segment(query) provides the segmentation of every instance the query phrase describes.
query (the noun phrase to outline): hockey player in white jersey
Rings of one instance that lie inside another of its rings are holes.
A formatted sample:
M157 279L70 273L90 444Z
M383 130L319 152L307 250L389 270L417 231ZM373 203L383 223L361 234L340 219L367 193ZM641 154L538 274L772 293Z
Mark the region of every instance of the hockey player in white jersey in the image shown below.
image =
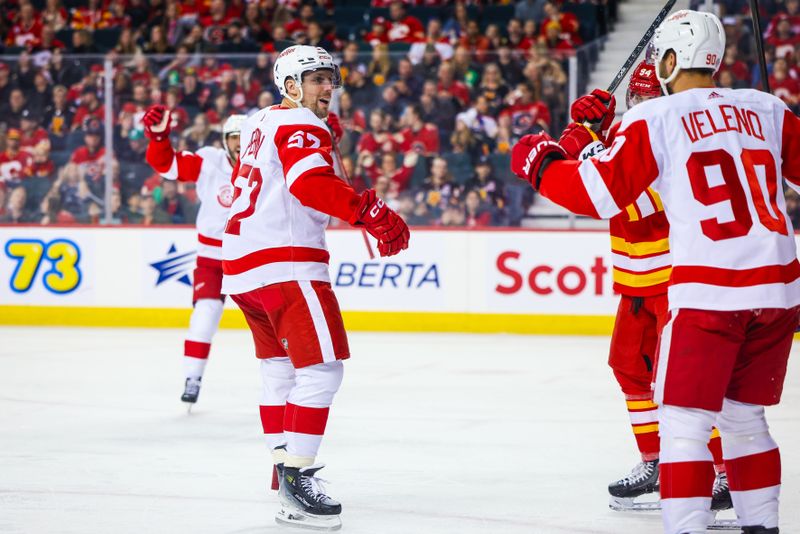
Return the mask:
M626 114L613 143L605 153L582 162L567 161L565 151L547 135L525 136L512 151L512 169L548 198L577 213L606 218L613 216L651 185L661 195L669 223L673 266L668 289L669 317L661 336L655 377L655 400L659 405L661 449L660 478L664 529L667 534L704 533L713 516L710 507L714 470L706 441L715 421L720 430L731 495L738 519L745 534L777 534L780 485L780 456L765 419L764 407L780 401L792 339L800 311L800 276L792 225L786 211L781 174L792 188L800 191L800 121L779 98L753 90L716 89L712 80L725 52L725 33L719 20L712 14L683 10L668 17L654 36L659 79L668 96L640 104Z
M376 239L381 256L393 256L408 247L409 231L403 220L369 189L360 195L334 174L331 135L325 123L333 91L342 84L338 68L323 48L296 45L281 52L274 63L274 79L283 98L281 104L260 110L242 123L240 159L233 176L234 199L223 236L223 292L230 295L241 308L253 334L256 355L260 360L264 389L261 412L263 430L275 462L280 483L281 510L275 520L292 525L327 530L340 529L341 504L326 495L316 475L322 465L315 462L327 422L329 409L343 377L343 362L350 354L340 310L330 283L325 228L331 216L362 227Z
M223 126L223 148L204 147L195 152L175 152L169 141L170 127L170 111L161 104L149 107L143 118L146 134L150 140L146 154L146 160L163 178L195 183L200 205L197 216L198 244L196 266L193 275L193 309L184 345L183 367L185 376L184 389L181 399L191 406L197 402L203 376L210 352L212 339L217 330L223 310L224 297L221 292L222 280L222 234L233 196L233 188L230 181L233 167L237 159L240 145L240 128L245 115L233 115L229 116Z

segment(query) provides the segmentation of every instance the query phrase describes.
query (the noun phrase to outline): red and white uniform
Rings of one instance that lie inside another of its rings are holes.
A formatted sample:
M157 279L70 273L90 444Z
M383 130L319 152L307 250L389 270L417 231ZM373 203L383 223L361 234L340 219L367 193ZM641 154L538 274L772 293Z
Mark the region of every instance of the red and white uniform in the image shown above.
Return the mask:
M333 173L331 136L325 124L306 108L285 108L274 106L260 111L249 118L243 125L241 134L242 146L237 174L233 177L234 198L223 242L224 293L239 294L280 282L306 280L329 282L328 264L329 256L325 240L325 229L330 219L329 213L345 220L349 219L358 204L359 197ZM335 196L325 198L330 189Z
M777 445L769 434L763 407L780 401L793 334L800 317L800 274L791 222L787 216L780 175L795 189L800 189L800 121L779 98L752 90L697 88L637 105L624 116L620 130L607 152L583 162L554 162L545 170L540 193L573 211L596 217L612 217L650 186L660 194L669 220L672 267L669 289L670 318L661 334L655 382L655 400L658 404L661 442L660 474L663 517L666 534L699 531L714 517L708 509L714 472L707 439L713 425L718 423L733 502L742 525L778 526L777 502L780 489L780 458Z
M0 182L17 181L29 177L33 174L33 167L34 163L32 155L24 150L20 150L14 155L10 155L7 151L0 153Z

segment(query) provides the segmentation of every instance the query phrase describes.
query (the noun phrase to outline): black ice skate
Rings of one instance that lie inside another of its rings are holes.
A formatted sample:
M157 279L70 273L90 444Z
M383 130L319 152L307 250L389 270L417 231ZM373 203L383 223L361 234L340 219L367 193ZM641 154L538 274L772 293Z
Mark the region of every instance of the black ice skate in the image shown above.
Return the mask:
M202 378L187 378L185 382L185 389L181 397L182 401L189 404L189 411L191 411L191 406L196 403L199 395L201 384Z
M641 462L625 477L609 485L608 489L610 494L609 507L617 511L648 511L660 509L658 460ZM655 500L648 497L655 496Z
M762 526L746 526L748 527L743 527L742 534L779 534L779 530L778 527L772 528L766 528Z
M325 531L340 530L341 522L339 515L341 511L341 504L326 495L320 479L315 476L318 471L323 468L325 464L319 464L307 467L301 468L284 466L279 493L281 504L281 510L276 516L276 522L290 526Z
M715 513L716 517L713 523L709 526L709 530L739 531L740 528L738 522L735 518L719 518L719 512L732 509L733 505L728 484L726 473L718 473L715 479L712 492L711 511Z

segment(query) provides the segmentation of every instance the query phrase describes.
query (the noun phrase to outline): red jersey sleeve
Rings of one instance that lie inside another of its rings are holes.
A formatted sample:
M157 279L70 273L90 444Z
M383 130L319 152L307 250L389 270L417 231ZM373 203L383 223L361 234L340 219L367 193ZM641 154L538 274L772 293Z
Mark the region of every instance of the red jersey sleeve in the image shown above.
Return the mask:
M782 160L782 173L785 179L795 186L796 188L800 187L800 119L787 108L784 113L782 132L782 150L781 154Z
M318 126L293 124L281 126L277 129L275 139L278 155L282 165L288 189L303 205L343 220L349 220L358 207L360 198L350 186L345 183L335 174L331 155L332 143L330 132Z
M151 140L146 151L146 160L156 172L168 179L186 182L196 182L199 177L203 161L202 157L190 152L185 151L180 153L176 153L168 140L156 141L158 140Z
M555 161L545 169L540 185L540 194L575 213L597 218L611 218L635 200L659 175L659 168L651 146L647 123L643 120L636 120L616 134L614 141L609 148L599 156L591 158L583 162L571 161Z

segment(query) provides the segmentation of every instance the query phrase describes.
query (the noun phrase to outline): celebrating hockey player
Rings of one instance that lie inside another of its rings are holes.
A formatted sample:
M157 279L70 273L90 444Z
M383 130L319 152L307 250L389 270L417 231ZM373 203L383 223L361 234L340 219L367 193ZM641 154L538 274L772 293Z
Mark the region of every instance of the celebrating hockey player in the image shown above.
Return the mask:
M648 494L658 495L658 472L659 448L657 406L653 401L652 384L654 363L658 337L667 315L667 284L670 272L669 227L660 197L652 188L648 188L635 202L610 219L614 288L621 296L615 321L608 362L625 397L634 436L642 461L625 477L609 485L610 507L619 511L659 509L659 501L647 498ZM605 91L598 89L575 101L570 111L574 121L563 133L559 143L572 158L581 160L600 153L612 142L620 123L609 126L615 117L615 98ZM662 90L653 65L644 60L632 72L626 98L628 110L643 101L662 96ZM717 511L732 508L718 430L714 428L709 443L716 473L711 509ZM599 126L597 135L585 123L593 123Z
M295 45L281 52L274 63L274 79L283 98L281 104L260 110L243 122L241 157L233 175L234 198L223 236L223 292L230 295L243 311L254 338L256 355L260 360L264 389L261 414L263 428L277 468L281 509L275 520L281 523L325 530L339 529L341 505L325 494L316 474L323 465L315 463L331 405L343 377L342 361L350 355L340 310L329 280L325 228L331 216L362 227L377 240L381 256L395 255L409 246L408 226L370 189L359 195L334 174L331 135L325 123L333 91L341 85L339 69L323 48Z
M224 148L204 147L193 153L186 151L176 152L170 144L171 112L162 104L149 107L143 118L145 133L150 139L146 154L146 161L166 179L195 183L200 205L196 222L198 233L198 249L195 269L193 275L193 308L189 328L184 345L184 390L181 400L192 405L197 402L203 376L210 352L212 338L217 330L223 310L224 297L221 292L222 280L222 234L232 200L231 173L238 156L240 144L240 127L245 115L230 115L223 125L223 140Z
M746 534L777 534L780 485L780 456L765 419L764 407L780 401L793 334L800 315L800 271L792 228L778 178L780 172L791 187L800 190L800 120L776 97L749 89L735 90L715 88L713 78L725 51L725 35L720 21L713 14L682 10L671 15L656 31L654 39L658 79L668 96L641 103L627 113L611 147L600 155L581 162L571 161L564 149L546 134L525 136L512 151L512 170L551 200L577 213L610 219L652 186L660 194L670 226L672 265L668 289L669 315L659 343L654 400L659 406L661 504L666 534L703 533L713 516L710 508L714 469L707 441L715 421L720 430L733 505Z

